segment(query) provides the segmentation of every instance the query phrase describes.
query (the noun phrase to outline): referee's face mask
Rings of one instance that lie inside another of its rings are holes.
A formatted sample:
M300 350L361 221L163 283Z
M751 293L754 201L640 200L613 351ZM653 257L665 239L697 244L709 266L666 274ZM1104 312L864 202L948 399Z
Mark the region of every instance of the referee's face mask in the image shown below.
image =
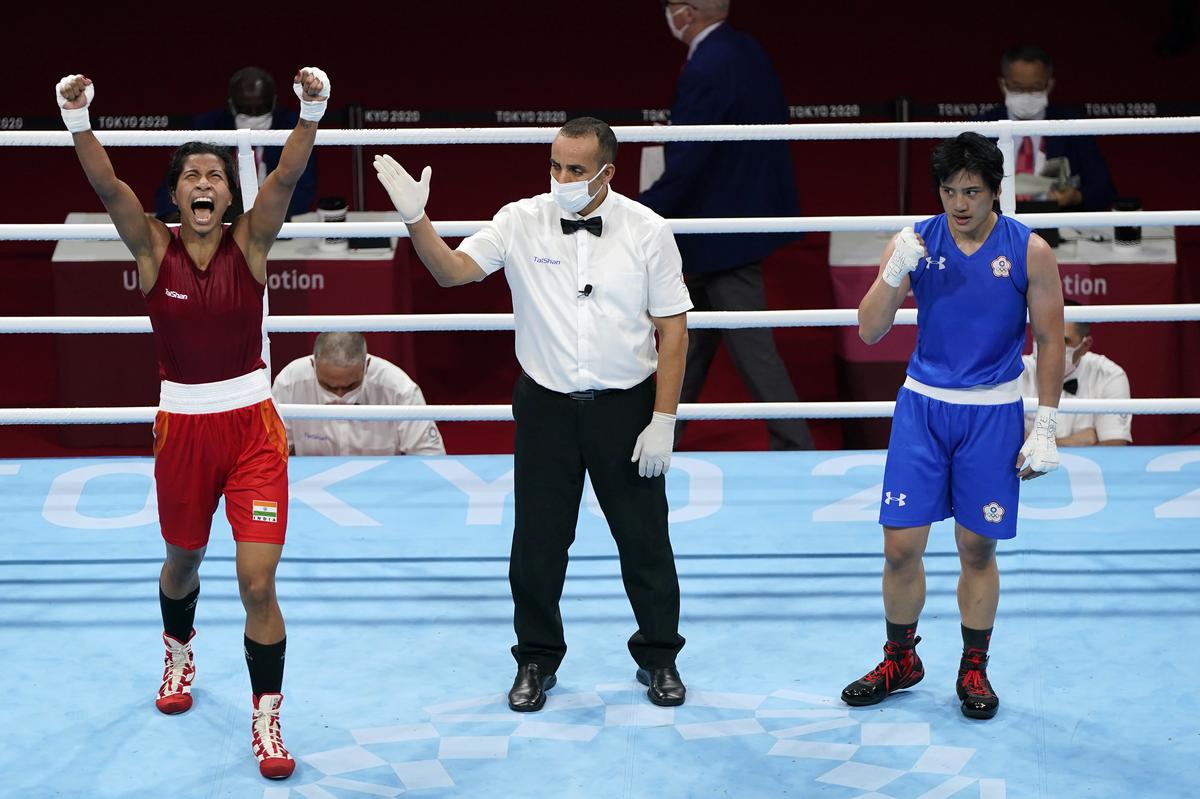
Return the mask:
M331 405L359 405L364 391L366 369L369 361L360 366L356 365L339 365L316 359L314 363L317 376L317 399L320 404Z
M589 179L561 183L552 176L550 178L551 193L561 209L570 213L577 213L588 205L604 184L600 183L595 192L590 191L590 186L596 181L601 180L609 164L605 163L598 171L596 175Z

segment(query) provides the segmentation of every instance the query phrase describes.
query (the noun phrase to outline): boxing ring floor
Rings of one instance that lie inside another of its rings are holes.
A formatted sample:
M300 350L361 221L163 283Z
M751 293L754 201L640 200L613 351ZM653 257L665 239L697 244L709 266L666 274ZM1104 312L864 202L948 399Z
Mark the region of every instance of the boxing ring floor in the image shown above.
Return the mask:
M205 565L197 620L195 706L185 716L165 717L152 707L163 661L156 584L162 548L155 520L149 458L0 461L0 500L5 508L0 561L1 797L339 797L835 797L848 799L1193 796L1200 790L1200 706L1194 687L1200 625L1200 448L1065 449L1063 469L1024 486L1019 536L1000 545L1002 596L989 673L1003 702L998 717L985 723L960 716L953 686L961 643L954 592L957 573L950 522L935 525L927 561L929 596L920 627L924 682L875 708L851 709L836 700L841 688L879 660L882 635L880 530L874 522L884 455L876 452L678 454L667 479L682 592L682 633L689 640L678 661L690 693L684 707L663 710L648 704L623 644L633 628L611 537L586 499L562 605L570 650L543 713L509 713L503 700L514 671L507 559L512 523L511 456L293 459L291 520L278 588L290 635L282 717L285 742L299 763L295 775L283 784L260 779L249 745L249 684L241 651L242 620L228 528L220 509Z

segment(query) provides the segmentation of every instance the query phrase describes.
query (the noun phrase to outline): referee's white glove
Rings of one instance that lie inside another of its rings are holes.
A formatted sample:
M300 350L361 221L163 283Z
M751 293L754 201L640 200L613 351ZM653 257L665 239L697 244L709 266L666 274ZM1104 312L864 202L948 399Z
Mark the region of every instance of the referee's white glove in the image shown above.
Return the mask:
M899 287L904 277L915 270L920 261L926 254L924 244L911 226L907 226L901 230L894 240L895 244L892 254L884 268L883 278L886 283L893 287Z
M331 88L331 82L324 71L316 67L305 67L300 69L294 78L293 87L294 92L301 101L300 118L307 121L318 122L323 116L326 110Z
M431 167L427 165L422 172L420 181L415 181L409 173L388 154L375 156L374 165L380 182L386 190L405 224L414 224L424 217L430 189Z
M68 132L75 133L86 131L91 128L88 107L94 96L94 86L92 81L81 74L65 75L55 87L55 97Z
M672 454L675 428L676 415L654 412L650 423L637 438L630 462L637 461L639 475L643 477L657 477L666 473L669 469Z
M1059 456L1057 448L1057 408L1046 406L1039 406L1033 429L1021 449L1015 467L1022 470L1019 475L1022 480L1032 479L1059 467Z

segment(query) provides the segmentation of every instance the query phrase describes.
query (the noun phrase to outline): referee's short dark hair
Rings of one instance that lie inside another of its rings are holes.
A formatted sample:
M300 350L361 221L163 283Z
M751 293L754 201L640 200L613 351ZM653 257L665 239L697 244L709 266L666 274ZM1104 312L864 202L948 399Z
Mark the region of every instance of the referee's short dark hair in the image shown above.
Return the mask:
M1052 58L1043 48L1035 44L1022 44L1009 48L1001 57L1001 75L1006 77L1010 66L1015 62L1020 61L1032 63L1041 63L1045 66L1047 78L1053 77L1054 65Z
M935 192L940 192L941 186L961 171L979 175L994 195L999 192L1004 172L1003 156L999 148L992 140L973 132L964 132L956 137L941 141L933 151L931 162Z
M610 126L602 120L592 117L579 117L567 121L559 130L559 135L571 138L580 138L595 134L599 142L599 149L600 165L611 164L615 163L617 148L617 140Z

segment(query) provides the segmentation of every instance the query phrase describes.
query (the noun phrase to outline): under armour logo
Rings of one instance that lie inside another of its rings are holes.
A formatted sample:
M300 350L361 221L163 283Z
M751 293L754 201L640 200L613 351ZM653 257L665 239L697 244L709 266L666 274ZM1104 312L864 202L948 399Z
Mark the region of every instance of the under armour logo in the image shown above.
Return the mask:
M884 502L889 505L892 504L893 500L901 507L906 506L906 493L901 493L895 498L890 490L885 493L885 498Z
M945 259L945 256L940 256L935 260L930 256L925 258L927 269L931 268L936 265L938 269L944 271L945 269L944 263Z

